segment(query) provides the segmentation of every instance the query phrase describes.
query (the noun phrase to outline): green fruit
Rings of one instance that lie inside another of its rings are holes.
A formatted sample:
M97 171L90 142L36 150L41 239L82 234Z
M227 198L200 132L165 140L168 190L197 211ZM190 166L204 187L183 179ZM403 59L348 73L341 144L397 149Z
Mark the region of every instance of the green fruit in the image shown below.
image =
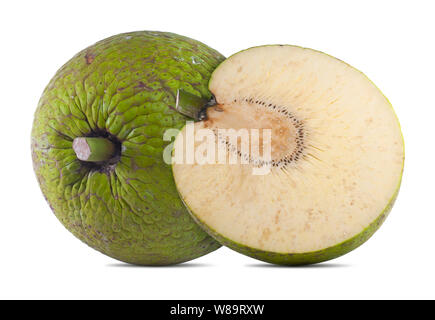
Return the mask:
M263 46L249 49L229 57L214 72L208 85L218 104L207 108L205 120L196 122L191 132L211 129L217 147L210 149L216 154L226 155L223 162L217 157L188 164L176 155L190 151L184 142L188 137L187 127L178 135L175 143L173 172L178 191L197 222L211 235L224 245L248 256L271 263L290 265L317 263L338 257L354 249L366 241L380 226L392 207L400 186L404 161L404 145L399 123L389 102L367 77L342 61L317 51L293 46ZM260 143L259 148L271 152L255 153L252 145L244 149L241 143L247 135L249 142L258 141L258 137L263 137L264 144ZM204 140L194 141L194 152L204 149ZM235 129L234 140L221 129ZM231 156L239 161L233 164L228 163ZM259 136L253 136L253 129L257 130ZM271 133L267 141L267 129Z
M188 118L174 110L179 89L207 100L211 97L207 84L211 73L224 57L216 51L199 42L176 34L144 31L117 35L98 42L77 54L58 71L44 91L35 114L32 132L32 154L34 169L42 191L54 213L64 226L78 238L93 248L113 258L134 264L153 265L164 265L184 262L216 250L220 245L199 228L191 218L180 200L174 184L170 166L164 163L162 153L168 142L163 140L163 133L168 128L181 128Z

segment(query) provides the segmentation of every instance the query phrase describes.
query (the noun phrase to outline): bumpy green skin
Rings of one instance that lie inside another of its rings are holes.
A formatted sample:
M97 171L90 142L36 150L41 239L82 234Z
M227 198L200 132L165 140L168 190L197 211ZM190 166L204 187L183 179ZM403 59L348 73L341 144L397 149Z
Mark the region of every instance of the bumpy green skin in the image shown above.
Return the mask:
M78 238L93 248L118 260L140 265L166 265L184 262L216 250L220 245L199 228L191 218L178 196L170 167L163 162L162 153L168 143L162 140L163 132L168 128L182 128L187 118L174 110L177 89L181 89L207 99L211 96L207 86L211 72L225 58L216 51L197 41L171 33L151 32L135 32L110 37L80 52L59 70L44 91L35 114L32 132L32 154L34 169L42 191L54 213L64 226ZM99 135L108 133L122 142L122 154L118 163L102 170L85 164L77 159L72 147L72 141L76 137Z

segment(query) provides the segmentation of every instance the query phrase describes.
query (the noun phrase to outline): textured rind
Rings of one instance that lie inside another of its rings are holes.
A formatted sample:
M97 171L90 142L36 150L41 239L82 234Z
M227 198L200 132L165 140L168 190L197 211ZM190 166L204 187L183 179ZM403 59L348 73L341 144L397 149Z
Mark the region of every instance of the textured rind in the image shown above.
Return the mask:
M185 204L195 221L210 235L222 244L231 249L240 253L265 262L281 265L305 265L318 263L334 259L347 253L357 248L369 239L383 223L391 210L399 191L400 183L394 195L387 206L377 218L366 228L362 232L347 240L334 246L317 251L302 253L281 253L259 250L233 241L224 237L209 227L194 214Z
M375 233L385 220L392 208L399 192L403 173L405 157L403 159L402 170L396 190L385 208L371 224L358 234L334 246L317 251L302 253L280 253L261 250L238 243L224 237L208 226L195 215L184 201L183 202L186 207L193 218L201 227L204 230L223 245L231 249L240 253L265 262L281 265L305 265L318 263L334 259L343 255L357 248L365 242ZM341 61L362 74L366 77L369 82L374 83L360 71L340 59ZM340 60L323 52L308 48L300 47L304 49L316 51L338 60ZM252 48L248 48L232 55L226 59L228 59ZM390 102L392 111L396 117L400 129L400 123L394 110ZM209 85L213 80L213 74L220 67L218 66L212 74L210 78ZM402 140L404 146L403 133ZM267 46L275 46L273 45L264 45ZM292 45L283 45L286 46L294 46Z
M53 211L62 224L78 238L93 248L116 259L134 264L151 265L163 265L181 263L201 256L217 249L220 245L199 228L191 218L178 196L170 167L163 162L162 153L168 142L161 140L166 128L182 128L187 118L175 111L175 99L178 88L207 99L211 96L207 86L211 72L225 58L216 51L197 41L171 33L142 31L117 35L98 42L77 54L58 71L46 88L39 102L33 123L31 144L34 169L43 193ZM116 137L122 142L122 155L119 162L111 170L99 171L85 165L77 159L72 148L72 142L75 137L91 135L99 132L107 132Z

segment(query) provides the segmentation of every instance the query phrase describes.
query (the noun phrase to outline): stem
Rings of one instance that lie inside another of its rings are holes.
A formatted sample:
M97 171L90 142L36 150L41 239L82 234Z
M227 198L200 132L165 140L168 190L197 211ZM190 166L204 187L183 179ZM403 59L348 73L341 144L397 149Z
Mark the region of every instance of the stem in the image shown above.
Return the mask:
M199 120L199 111L206 106L208 101L206 99L202 98L183 90L184 89L178 89L176 99L176 104L175 109L180 113L195 120Z
M89 162L99 162L106 161L110 160L113 156L115 152L115 147L113 143L109 140L105 138L99 137L78 137L74 139L72 147L76 154L78 159Z

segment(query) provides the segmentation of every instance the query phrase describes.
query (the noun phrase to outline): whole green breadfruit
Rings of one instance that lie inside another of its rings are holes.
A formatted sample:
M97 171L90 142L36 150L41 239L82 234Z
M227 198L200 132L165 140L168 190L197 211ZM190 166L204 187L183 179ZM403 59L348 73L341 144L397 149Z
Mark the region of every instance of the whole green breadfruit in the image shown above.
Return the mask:
M77 54L58 71L44 91L35 114L32 132L32 154L34 169L43 193L53 211L62 224L78 238L93 248L113 258L130 263L148 265L164 265L184 262L216 250L220 245L197 226L183 206L175 187L170 166L164 163L162 153L168 142L163 140L163 134L167 128L181 129L188 118L175 110L176 98L179 89L205 99L210 99L211 95L207 88L209 78L212 72L224 57L216 51L197 41L171 33L142 31L117 35L98 42ZM91 142L101 147L100 141L113 145L112 156L106 160L106 154L97 154L93 161L80 160L72 142L79 144L80 138L88 139L89 150L93 148Z

